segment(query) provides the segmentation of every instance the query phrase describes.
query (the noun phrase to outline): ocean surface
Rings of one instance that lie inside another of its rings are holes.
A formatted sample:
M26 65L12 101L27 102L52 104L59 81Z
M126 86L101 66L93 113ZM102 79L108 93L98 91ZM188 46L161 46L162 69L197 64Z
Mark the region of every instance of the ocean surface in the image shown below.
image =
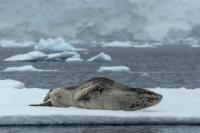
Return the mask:
M79 62L49 62L45 61L39 62L5 62L4 59L17 54L29 52L33 50L32 48L0 48L0 80L7 79L12 79L21 81L29 88L33 87L47 89L63 86L69 86L76 85L93 77L100 76L111 78L123 84L134 87L153 88L159 87L162 88L177 88L184 87L188 89L200 88L200 48L194 48L187 46L176 45L172 46L168 46L162 46L155 48L113 48L91 47L87 47L88 50L79 52L84 60L85 60L102 52L104 52L112 57L112 62L89 62L85 61ZM123 132L130 133L136 132L137 133L194 133L200 132L200 126L184 125L180 126L160 125L109 125L105 126L85 125L69 125L67 126L16 126L0 127L0 132L5 133L38 133L36 132L45 133L52 133L56 132L61 133L98 133L102 132L107 133L119 133ZM53 72L2 72L7 67L21 66L30 64L39 69L56 69L59 71ZM100 73L96 70L101 66L128 66L131 70L131 72L104 72Z
M13 79L21 81L25 83L27 88L34 87L48 89L63 86L69 86L76 85L89 79L93 77L102 76L111 78L117 81L126 85L134 87L153 88L157 87L166 88L177 88L184 87L189 89L198 88L200 87L200 48L192 48L188 46L182 46L179 45L175 46L163 46L155 48L114 48L90 47L86 48L89 50L80 52L82 58L85 60L100 53L100 52L104 52L112 57L112 62L89 62L85 61L79 62L49 62L45 61L39 62L5 62L4 59L17 54L29 52L33 50L32 48L0 48L0 79ZM30 65L30 64L37 68L42 69L56 69L59 71L53 72L2 72L7 67ZM97 72L97 69L101 66L122 66L128 66L131 70L131 72L118 72L120 73L112 72Z

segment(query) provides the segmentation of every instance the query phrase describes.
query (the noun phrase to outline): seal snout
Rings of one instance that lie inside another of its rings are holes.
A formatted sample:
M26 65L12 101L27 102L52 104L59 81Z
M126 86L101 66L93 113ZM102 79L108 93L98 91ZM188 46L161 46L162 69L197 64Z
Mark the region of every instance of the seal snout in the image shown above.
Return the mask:
M161 95L157 93L152 92L151 94L147 94L146 97L149 103L149 104L154 105L159 103L162 99L163 98L162 95Z

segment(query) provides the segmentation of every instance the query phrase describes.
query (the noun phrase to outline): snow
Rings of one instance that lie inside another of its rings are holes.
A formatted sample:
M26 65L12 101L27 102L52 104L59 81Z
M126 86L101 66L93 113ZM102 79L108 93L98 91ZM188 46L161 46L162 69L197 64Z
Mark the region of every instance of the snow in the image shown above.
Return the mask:
M53 39L50 38L45 40L46 39L42 39L37 43L39 44L35 45L35 50L43 50L58 51L72 51L76 50L76 48L72 46L68 43L65 41L66 40L60 37L57 38Z
M113 42L108 42L103 44L103 47L134 47L129 43L131 42L125 42L115 41L111 41Z
M36 43L32 41L26 41L20 42L13 40L0 40L0 47L15 47L13 48L20 47L31 47L35 45Z
M96 71L99 72L110 72L108 71L113 72L129 72L130 70L130 68L126 66L102 66Z
M111 61L112 60L111 56L103 52L102 52L97 55L93 57L92 57L86 61L92 62L93 61Z
M55 124L59 125L68 124L151 124L149 125L156 124L200 124L200 105L199 107L200 99L200 89L171 88L155 88L151 90L163 95L163 99L158 105L148 108L142 110L134 111L127 111L95 110L91 110L72 107L66 108L44 107L31 107L27 105L35 103L40 103L46 95L49 90L43 89L31 88L27 89L20 85L23 83L16 81L6 79L8 80L0 80L0 87L1 91L0 96L0 125L44 125Z
M16 55L8 58L4 60L7 61L36 61L43 60L48 56L46 54L39 51L31 51L31 52L23 54Z
M8 67L3 71L6 72L13 72L20 71L18 72L22 71L20 72L25 71L41 71L39 72L44 71L57 71L55 70L46 70L38 69L34 67L31 65L24 65L26 66L14 67Z

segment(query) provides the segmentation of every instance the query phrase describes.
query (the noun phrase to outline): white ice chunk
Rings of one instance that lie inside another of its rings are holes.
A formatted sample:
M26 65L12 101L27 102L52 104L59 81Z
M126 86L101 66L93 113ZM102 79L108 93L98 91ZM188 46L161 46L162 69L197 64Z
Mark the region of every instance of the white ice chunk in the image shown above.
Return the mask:
M126 66L102 66L96 71L99 72L103 72L107 71L116 72L129 72L130 70L130 68Z
M41 39L37 45L35 45L35 49L38 50L43 50L58 51L72 51L76 50L76 48L72 46L68 43L65 41L66 40L60 37L59 37L55 39L48 39L44 40L46 39Z
M8 79L4 80L0 80L0 87L1 91L4 91L4 89L11 89L9 88L14 89L12 88L16 89L20 89L24 88L24 83L14 80Z
M111 41L113 42L108 42L104 44L103 43L103 47L134 47L129 43L131 42L125 42L115 41Z
M68 58L70 58L78 54L75 52L64 51L66 52L58 53L49 54L47 58L45 59L48 61L64 61Z
M57 71L55 70L46 70L38 69L34 67L31 65L24 65L26 66L14 67L8 67L3 71L6 72L10 72L23 71L41 71L39 72L44 71Z
M25 53L26 54L21 54L10 57L4 60L7 61L38 61L43 60L48 56L46 54L39 51L31 51L33 52Z
M84 109L72 107L67 108L45 107L33 107L27 106L30 104L41 103L48 91L44 89L14 89L18 84L18 82L11 80L0 80L0 87L1 91L0 96L0 125L42 125L55 124L59 125L66 124L152 124L200 124L200 105L199 107L200 99L200 89L168 88L161 88L149 89L160 94L164 97L158 105L148 108L136 111L127 111L95 110Z
M111 56L103 52L101 52L101 53L93 57L92 57L86 61L92 62L90 61L111 61L112 60Z
M83 59L81 59L80 54L76 53L72 56L73 57L68 58L65 60L66 62L73 61L83 61Z
M140 44L132 46L135 48L154 48L158 45L154 45L149 43L143 43L145 44Z
M0 40L0 47L31 47L35 45L36 43L32 41L20 41L22 42L11 40Z

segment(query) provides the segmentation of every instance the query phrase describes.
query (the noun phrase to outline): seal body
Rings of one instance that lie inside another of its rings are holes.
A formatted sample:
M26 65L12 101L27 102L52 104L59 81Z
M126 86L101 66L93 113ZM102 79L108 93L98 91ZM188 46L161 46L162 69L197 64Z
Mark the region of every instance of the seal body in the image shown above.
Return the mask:
M46 106L65 107L69 107L71 106L84 108L91 109L96 109L117 110L121 110L132 111L149 107L155 105L161 101L162 97L161 95L145 89L139 88L131 88L120 84L115 82L114 81L107 78L93 78L76 87L65 88L65 87L52 90L51 89L44 100L44 103L35 105L36 106Z

